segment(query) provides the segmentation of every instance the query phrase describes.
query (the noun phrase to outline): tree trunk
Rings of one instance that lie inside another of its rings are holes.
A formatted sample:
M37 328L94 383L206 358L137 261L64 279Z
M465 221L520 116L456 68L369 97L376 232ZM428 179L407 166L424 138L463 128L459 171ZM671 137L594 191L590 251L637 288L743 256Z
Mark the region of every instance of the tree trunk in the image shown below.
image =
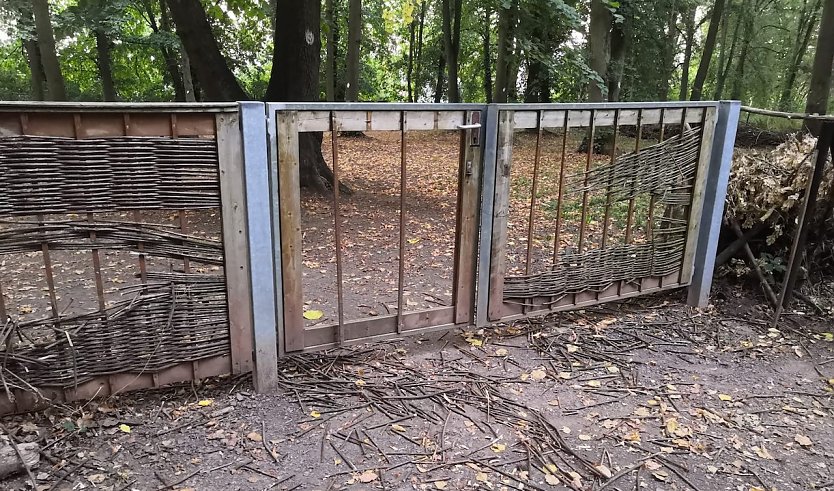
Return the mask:
M448 101L452 103L460 102L460 97L458 75L458 63L461 15L461 6L462 0L442 0L442 24L447 73L448 97ZM452 9L451 1L454 1L454 12Z
M517 6L517 0L513 0L509 8L505 8L503 4L499 3L499 12L496 67L496 74L493 101L497 103L506 103L508 100L508 95L510 83L515 83L515 80L510 80L510 74L511 58L514 52L513 43L513 28L515 21Z
M359 67L361 46L362 30L362 4L361 0L349 0L348 39L348 44L346 66L346 76L347 82L345 98L346 102L354 102L358 101L359 87Z
M715 48L719 29L724 10L725 0L715 0L711 14L710 23L705 41L702 57L692 86L691 100L696 101L701 99L703 91L703 87L707 77L711 61Z
M742 12L738 12L736 22L733 31L732 40L726 62L723 67L719 67L719 73L717 77L714 99L719 100L722 98L725 85L733 61L738 39L738 35L743 17Z
M442 49L438 59L438 63L436 73L436 80L434 94L434 102L439 104L442 100L445 84L445 67L446 63L445 56Z
M780 110L785 111L790 111L792 104L793 87L801 64L810 42L811 36L815 26L819 9L821 5L821 0L818 0L812 4L806 0L803 5L803 9L796 35L796 39L791 54L790 63L781 94L779 106ZM810 6L810 11L805 9Z
M666 43L663 50L662 69L664 74L663 83L657 98L661 101L668 100L671 84L671 80L674 70L674 61L677 54L677 40L678 36L677 25L677 20L678 14L676 2L673 0L668 15L666 32L667 36Z
M326 0L325 6L326 40L325 80L325 92L327 101L335 101L335 52L336 48L335 43L335 30L339 28L336 22L334 0Z
M409 48L407 60L406 74L407 96L407 102L414 102L413 78L414 70L414 60L416 48L416 42L417 19L412 19L412 21L409 25Z
M42 101L45 99L44 77L40 54L37 41L33 39L24 39L23 44L27 57L28 65L30 69L32 94L33 100Z
M101 28L96 28L94 32L96 41L97 59L97 64L102 87L102 91L103 101L108 102L116 101L117 96L113 79L111 63L111 43L105 31Z
M588 39L589 53L589 67L601 80L591 79L588 85L588 102L603 102L604 98L603 92L606 78L609 59L609 39L612 21L611 14L604 0L591 0L591 6Z
M821 17L814 60L809 88L809 92L806 105L806 113L815 114L827 114L832 82L832 67L834 63L834 0L825 0ZM807 128L817 137L819 133L821 122L809 120L805 123Z
M745 15L743 36L742 41L742 45L735 71L731 93L731 99L738 100L742 99L743 86L743 82L745 74L746 64L753 34L754 24L753 18Z
M183 86L184 98L185 102L197 102L196 93L192 75L192 69L189 56L185 49L181 45L180 49L182 86Z
M492 73L491 52L491 10L488 5L485 8L483 31L483 52L484 86L485 103L492 103L493 83Z
M213 34L204 9L199 0L167 0L171 15L176 25L177 32L187 53L192 62L206 100L211 101L232 101L249 99L247 95L238 82L221 52ZM293 76L287 76L288 80L298 78Z
M694 42L695 42L696 20L697 10L693 8L686 13L685 24L685 43L684 56L682 66L681 83L679 100L684 101L688 100L690 68Z
M164 44L160 49L167 73L175 92L175 100L180 102L189 100L184 84L184 73L180 74L180 68L174 55ZM168 33L172 32L167 8L165 0L160 0L159 4L162 24L161 28L157 23L154 10L154 0L143 0L143 5L148 17L149 24L154 33L158 34L162 31Z
M609 64L607 85L608 87L608 102L619 102L622 81L625 65L625 59L628 48L628 36L627 32L630 27L626 24L627 20L623 20L622 22L614 23L612 27L611 40L611 59Z
M320 1L288 0L277 0L276 11L276 25L274 37L273 63L270 80L266 93L266 100L286 102L318 101L320 96L319 83L320 55L321 48L320 27L321 5ZM322 133L301 133L299 137L300 179L302 186L324 191L333 187L333 173L324 160L321 147L322 141Z
M423 87L422 70L423 65L422 61L424 42L424 31L426 11L426 0L421 1L421 7L419 19L419 23L415 56L416 57L415 68L416 74L414 86L415 86L415 100L419 100L419 93L422 92Z
M47 90L47 99L54 101L66 101L66 96L65 84L56 50L53 30L50 17L49 6L47 0L32 0L32 8L42 67L45 75Z

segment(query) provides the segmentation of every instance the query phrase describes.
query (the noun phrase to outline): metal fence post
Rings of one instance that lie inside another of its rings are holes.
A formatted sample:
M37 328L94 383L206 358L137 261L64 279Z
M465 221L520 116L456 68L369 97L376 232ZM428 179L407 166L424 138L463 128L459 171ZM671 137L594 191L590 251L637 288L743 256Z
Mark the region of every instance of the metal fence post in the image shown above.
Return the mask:
M240 102L240 115L246 196L246 218L247 222L251 296L253 316L253 330L254 354L253 381L256 391L261 393L276 391L278 370L277 363L278 348L273 255L273 237L271 213L271 194L270 163L268 145L266 107L264 103L254 102Z
M708 304L715 264L715 260L723 215L729 177L731 169L733 152L741 105L739 101L720 101L718 115L707 176L705 197L700 222L695 254L692 280L688 290L687 303L692 306L703 307Z
M496 167L496 154L498 142L498 124L499 106L491 103L487 108L484 125L485 129L480 215L476 296L476 310L475 323L477 327L484 327L489 323L488 312L490 285L490 260L492 247L493 225L493 214L495 191Z

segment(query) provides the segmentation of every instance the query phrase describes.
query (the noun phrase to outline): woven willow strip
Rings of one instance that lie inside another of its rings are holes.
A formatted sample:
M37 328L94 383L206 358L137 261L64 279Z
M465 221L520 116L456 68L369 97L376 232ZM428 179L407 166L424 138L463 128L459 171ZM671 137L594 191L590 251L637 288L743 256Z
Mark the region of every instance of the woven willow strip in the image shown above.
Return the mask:
M611 201L626 201L642 195L653 195L660 206L667 207L668 213L655 217L654 231L651 240L646 243L622 244L580 252L566 250L560 253L556 262L549 271L527 276L506 276L504 287L504 301L517 304L524 299L540 297L561 298L566 295L587 292L600 292L620 282L634 282L640 278L666 276L681 270L685 248L688 223L682 212L690 204L701 142L699 129L695 128L635 153L626 154L617 158L613 164L602 165L588 172L569 176L566 195L597 191L611 191Z
M3 369L17 377L4 376L7 381L21 379L33 386L71 387L99 376L123 373L153 373L181 363L229 353L229 328L226 310L226 294L223 276L149 273L149 280L157 282L146 286L136 286L125 289L123 293L132 293L131 298L119 302L105 311L61 318L59 324L50 318L21 323L15 327L19 331L53 331L46 341L13 350L5 355Z
M178 259L187 258L194 261L210 264L223 265L222 243L218 240L203 240L156 225L105 221L90 222L74 221L62 221L46 222L41 225L31 222L0 221L0 225L9 225L13 228L0 229L0 254L22 253L41 250L42 243L48 243L51 250L88 250L92 249L137 250L137 244L142 243L144 255ZM95 242L89 238L94 231L96 238Z
M628 200L641 194L650 193L660 195L675 188L680 183L694 178L700 144L700 129L694 128L684 132L683 136L677 135L658 144L642 149L637 153L630 153L617 157L614 163L600 166L587 173L588 183L585 187L585 172L567 176L566 194L575 194L587 191L606 190L611 187L613 201Z
M220 206L216 140L200 138L121 137L76 140L68 138L28 136L0 137L0 214L19 215L132 210L139 209L186 209L215 208Z

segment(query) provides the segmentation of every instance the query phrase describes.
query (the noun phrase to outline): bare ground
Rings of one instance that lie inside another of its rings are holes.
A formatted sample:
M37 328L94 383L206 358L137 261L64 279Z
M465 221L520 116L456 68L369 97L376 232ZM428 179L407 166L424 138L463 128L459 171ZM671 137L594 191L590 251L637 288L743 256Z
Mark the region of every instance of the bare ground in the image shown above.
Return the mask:
M40 466L33 471L39 489L226 489L230 490L299 489L620 489L776 490L833 489L834 343L828 321L792 311L776 330L767 326L767 312L748 299L750 293L727 285L716 295L715 307L697 311L682 305L679 292L473 332L455 332L282 360L282 391L275 395L255 395L248 378L220 378L197 385L136 393L2 420L17 441L40 441L44 449ZM1 483L3 489L27 489L27 477Z

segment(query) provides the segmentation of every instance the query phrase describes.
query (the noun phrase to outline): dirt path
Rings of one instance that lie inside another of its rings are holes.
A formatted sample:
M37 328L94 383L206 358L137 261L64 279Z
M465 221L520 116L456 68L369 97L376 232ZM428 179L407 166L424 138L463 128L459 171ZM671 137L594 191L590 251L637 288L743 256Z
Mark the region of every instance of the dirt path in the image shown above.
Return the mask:
M282 395L255 395L247 378L213 380L199 386L140 393L3 421L19 441L42 441L45 459L35 473L41 489L48 489L66 475L53 489L226 489L230 490L299 489L648 489L751 490L832 489L834 343L824 327L807 333L808 318L792 316L780 330L770 330L738 290L726 289L714 310L697 311L682 306L680 294L652 298L471 333L457 332L282 361ZM26 489L25 478L3 483L3 489Z

